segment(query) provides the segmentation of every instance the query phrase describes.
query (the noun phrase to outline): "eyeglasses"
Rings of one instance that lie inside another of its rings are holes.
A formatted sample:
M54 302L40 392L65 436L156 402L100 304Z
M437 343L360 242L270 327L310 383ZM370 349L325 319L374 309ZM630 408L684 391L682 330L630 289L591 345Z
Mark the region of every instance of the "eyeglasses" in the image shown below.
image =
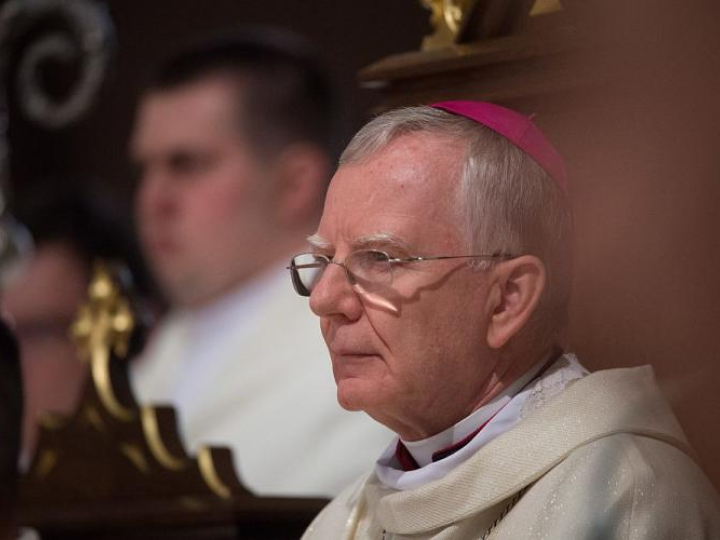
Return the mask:
M392 258L387 253L376 250L359 250L348 255L343 263L335 261L328 256L308 253L293 257L287 269L291 271L291 277L295 291L301 296L309 297L329 264L335 264L344 268L350 285L358 285L367 290L377 289L378 287L389 286L392 282L393 267L398 264L427 261L468 258L490 260L508 260L514 256L500 254L492 255L425 256L419 256L399 258Z

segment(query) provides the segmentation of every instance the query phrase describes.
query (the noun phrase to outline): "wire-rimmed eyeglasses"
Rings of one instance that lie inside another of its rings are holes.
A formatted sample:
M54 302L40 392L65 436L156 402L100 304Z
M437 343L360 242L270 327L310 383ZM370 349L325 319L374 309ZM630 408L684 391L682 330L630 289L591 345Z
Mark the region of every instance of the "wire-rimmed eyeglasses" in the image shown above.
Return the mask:
M325 255L309 253L300 254L293 257L287 269L291 271L291 277L295 291L301 296L309 297L329 264L335 264L344 268L348 280L351 285L360 285L363 289L368 290L380 286L389 286L392 282L393 267L398 264L438 260L469 258L489 260L508 260L514 256L501 254L489 255L418 256L395 258L391 257L385 252L377 250L358 250L348 255L344 262L338 262Z

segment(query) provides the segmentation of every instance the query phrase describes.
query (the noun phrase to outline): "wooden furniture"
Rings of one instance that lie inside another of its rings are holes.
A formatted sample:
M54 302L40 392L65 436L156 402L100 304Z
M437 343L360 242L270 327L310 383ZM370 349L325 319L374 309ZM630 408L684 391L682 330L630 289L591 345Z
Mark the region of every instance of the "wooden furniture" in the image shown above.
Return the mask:
M525 0L511 1L504 0L477 2L433 2L436 32L424 40L424 50L402 53L382 59L363 69L359 75L361 85L379 91L384 97L383 108L425 103L447 99L481 99L520 107L524 104L542 104L548 99L589 86L592 81L591 72L578 69L576 60L585 43L572 16L563 10L531 16L533 4ZM444 29L454 13L456 20L454 34ZM489 14L501 22L486 23L484 18ZM453 10L454 3L463 6Z
M90 287L90 299L82 309L73 330L81 356L89 365L91 377L77 413L71 418L48 416L41 420L41 433L37 452L21 487L21 524L37 529L43 539L133 539L192 538L225 539L231 538L284 540L298 538L315 515L327 501L316 499L257 498L243 487L235 472L229 448L200 448L197 457L186 454L178 433L173 408L140 405L133 399L124 359L140 338L131 306L111 272L101 264Z

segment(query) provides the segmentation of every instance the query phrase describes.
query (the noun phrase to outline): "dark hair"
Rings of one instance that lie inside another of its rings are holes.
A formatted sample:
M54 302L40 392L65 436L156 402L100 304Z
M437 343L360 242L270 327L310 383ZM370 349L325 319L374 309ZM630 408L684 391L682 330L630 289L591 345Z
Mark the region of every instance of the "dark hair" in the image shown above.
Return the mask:
M157 71L149 86L150 91L165 91L203 79L221 75L236 76L238 81L238 105L239 127L255 150L264 156L271 157L291 143L302 141L314 143L331 156L335 156L337 142L335 121L337 101L334 85L314 50L307 41L296 35L281 30L264 28L250 28L214 36L198 42L169 58Z

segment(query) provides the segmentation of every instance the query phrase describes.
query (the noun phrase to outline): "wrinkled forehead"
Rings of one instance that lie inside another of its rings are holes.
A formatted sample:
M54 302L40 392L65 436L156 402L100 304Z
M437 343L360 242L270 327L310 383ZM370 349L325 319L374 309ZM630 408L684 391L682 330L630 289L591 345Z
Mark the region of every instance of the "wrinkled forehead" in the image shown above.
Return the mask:
M458 191L465 150L463 146L450 138L422 133L415 133L398 137L382 148L359 161L341 166L331 181L318 233L320 237L335 244L340 241L350 242L357 238L383 234L406 239L419 237L427 230L440 230L459 235L461 221Z

